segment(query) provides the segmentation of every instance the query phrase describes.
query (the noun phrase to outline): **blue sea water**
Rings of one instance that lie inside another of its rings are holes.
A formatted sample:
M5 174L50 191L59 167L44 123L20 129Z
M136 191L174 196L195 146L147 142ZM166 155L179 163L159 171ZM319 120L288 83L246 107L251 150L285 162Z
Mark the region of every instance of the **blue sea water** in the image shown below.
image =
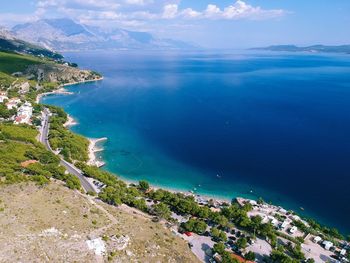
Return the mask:
M61 106L80 123L71 129L88 137L108 137L101 156L107 163L104 168L124 178L135 180L146 179L154 184L184 190L196 189L199 193L231 198L237 196L256 198L260 197L294 210L307 216L315 217L322 222L339 228L346 233L350 231L350 55L231 52L214 53L206 52L191 53L119 51L121 52L69 53L65 56L83 67L101 72L106 77L103 81L72 86L68 88L76 94L69 96L48 96L42 102Z

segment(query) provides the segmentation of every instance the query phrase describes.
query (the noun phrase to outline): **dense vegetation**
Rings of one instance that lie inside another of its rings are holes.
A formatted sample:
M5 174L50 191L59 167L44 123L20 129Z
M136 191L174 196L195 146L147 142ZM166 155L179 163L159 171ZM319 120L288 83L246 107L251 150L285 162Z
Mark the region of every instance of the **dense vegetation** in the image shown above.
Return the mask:
M69 174L65 174L65 169L59 165L59 158L55 155L45 149L43 145L36 141L36 137L38 133L35 128L25 125L0 124L0 183L8 184L29 181L34 181L41 185L48 183L51 177L65 181L68 187L76 189L80 189L80 182L73 176Z
M74 133L73 133L62 125L67 121L67 114L61 108L52 106L47 106L50 110L53 115L50 119L50 124L49 141L52 149L59 150L64 159L71 162L74 160L81 161L88 161L88 151L89 141L84 137Z

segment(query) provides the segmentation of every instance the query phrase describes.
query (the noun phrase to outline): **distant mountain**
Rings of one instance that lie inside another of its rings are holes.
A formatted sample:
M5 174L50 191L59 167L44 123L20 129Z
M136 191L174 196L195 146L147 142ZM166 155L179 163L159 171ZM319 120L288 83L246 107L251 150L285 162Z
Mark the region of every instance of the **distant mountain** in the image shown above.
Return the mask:
M128 49L178 49L192 49L195 47L184 42L168 39L162 39L154 37L151 33L132 31L121 29L105 29L98 27L89 26L80 24L70 19L43 19L35 22L18 25L12 28L12 33L16 36L20 38L43 46L50 49L62 51L71 50Z
M274 46L255 48L251 49L254 50L260 50L279 51L300 52L317 52L336 53L346 53L350 54L350 45L329 46L323 45L315 45L304 47L300 47L293 45L274 45Z
M50 50L37 45L32 44L22 40L16 38L14 34L6 29L1 27L0 30L0 51L12 52L16 53L29 54L37 56L42 56L58 60L62 60L63 56L57 53Z

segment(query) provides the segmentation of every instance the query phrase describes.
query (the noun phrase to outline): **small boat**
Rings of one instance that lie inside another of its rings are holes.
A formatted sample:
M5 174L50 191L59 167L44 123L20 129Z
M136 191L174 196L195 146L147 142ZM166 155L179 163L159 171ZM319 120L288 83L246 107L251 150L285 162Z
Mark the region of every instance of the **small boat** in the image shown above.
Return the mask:
M302 207L299 208L303 211L306 210Z
M217 176L216 174L217 178L221 178L221 177L218 173Z

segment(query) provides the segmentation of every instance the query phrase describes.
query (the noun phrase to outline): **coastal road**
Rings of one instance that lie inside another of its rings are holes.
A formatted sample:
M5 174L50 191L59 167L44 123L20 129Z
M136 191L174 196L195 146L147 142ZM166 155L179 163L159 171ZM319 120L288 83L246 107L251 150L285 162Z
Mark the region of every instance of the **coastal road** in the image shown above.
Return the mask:
M62 158L60 158L60 164L65 167L68 172L76 176L80 181L83 188L86 192L90 191L96 193L95 189L83 174L83 172L72 164L66 161ZM45 108L43 112L43 118L40 137L40 142L43 143L46 148L50 151L54 153L49 143L48 137L49 131L49 122L50 114L49 110Z

